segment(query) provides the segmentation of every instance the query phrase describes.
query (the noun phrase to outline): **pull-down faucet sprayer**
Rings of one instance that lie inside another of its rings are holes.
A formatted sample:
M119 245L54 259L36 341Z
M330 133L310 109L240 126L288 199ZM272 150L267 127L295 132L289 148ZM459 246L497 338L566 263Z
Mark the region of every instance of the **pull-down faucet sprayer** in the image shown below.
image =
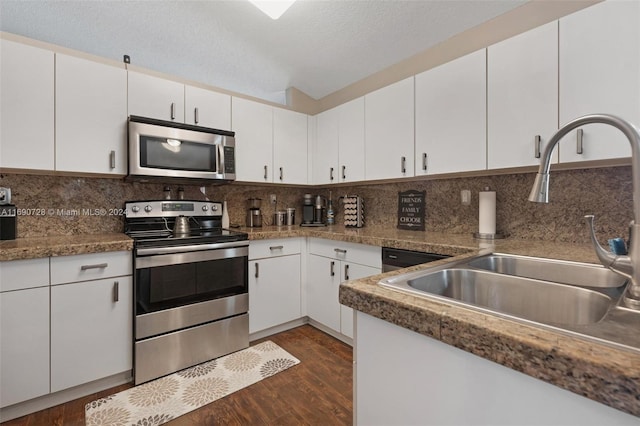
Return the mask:
M616 116L604 114L594 114L577 118L561 127L552 137L546 147L541 159L541 163L532 189L529 196L529 201L548 203L549 199L549 175L553 150L561 139L572 130L587 124L597 123L610 125L620 130L627 138L631 146L632 159L633 199L634 218L630 228L630 246L627 255L617 255L604 249L596 239L593 224L594 215L585 216L593 245L597 256L603 265L613 271L630 279L625 298L626 305L640 310L640 131L635 126Z

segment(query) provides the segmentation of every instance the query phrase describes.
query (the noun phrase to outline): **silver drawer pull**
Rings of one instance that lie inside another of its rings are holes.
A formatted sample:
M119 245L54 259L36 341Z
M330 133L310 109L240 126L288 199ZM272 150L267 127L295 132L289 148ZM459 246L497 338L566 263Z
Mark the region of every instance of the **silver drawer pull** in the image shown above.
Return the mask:
M577 132L576 149L576 153L579 154L583 154L583 129L578 129Z
M344 268L344 278L345 280L349 280L349 266L347 263Z
M541 137L540 135L536 135L534 141L534 157L536 158L540 158L541 156Z
M266 164L264 167L264 178L265 180L269 177L267 176L268 174L268 169Z
M113 150L111 151L110 152L109 158L110 160L110 169L115 169L116 167L116 161L115 154L116 154L114 150Z
M333 181L334 179L334 169L332 166L330 169L330 181Z
M347 250L345 249L334 248L334 250L336 253L345 254L347 253Z
M104 269L108 267L108 263L100 263L102 264L83 265L82 265L80 269L83 271L93 269Z
M259 265L256 261L255 266L255 275L254 273L255 278L259 278Z
M422 167L423 171L427 171L427 153L423 153L422 162Z
M196 107L194 110L194 122L195 124L199 124L199 109Z
M346 178L346 166L343 165L342 168L342 179L345 180Z
M404 157L401 157L401 173L406 173L406 157L402 156Z
M270 246L269 249L273 251L274 250L281 250L283 249L283 245L278 245L280 246Z
M113 300L114 302L118 302L119 300L119 282L117 281L114 282L113 291Z
M335 261L331 261L330 264L330 276L335 276Z
M171 103L170 110L170 114L171 120L174 120L176 117L176 110L175 103Z
M279 178L281 182L283 179L283 167L280 167L279 170Z

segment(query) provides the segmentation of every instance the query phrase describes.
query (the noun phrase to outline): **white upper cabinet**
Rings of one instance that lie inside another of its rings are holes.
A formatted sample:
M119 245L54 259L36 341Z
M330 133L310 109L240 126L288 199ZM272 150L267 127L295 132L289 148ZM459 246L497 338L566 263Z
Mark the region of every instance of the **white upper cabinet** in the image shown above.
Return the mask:
M170 121L174 121L180 123L184 123L184 84L169 80L133 71L128 71L128 114Z
M605 113L619 116L640 127L640 1L606 1L577 12L560 20L560 125L586 114ZM631 156L630 144L620 131L610 126L591 124L582 128L582 155L577 152L577 130L573 131L560 142L560 162L569 162Z
M42 170L54 170L54 52L2 39L0 43L0 123L0 167Z
M364 159L365 145L365 113L364 96L341 105L337 107L338 121L338 152L339 166L338 177L340 182L364 181L365 177L365 163Z
M307 138L308 134L307 123L307 115L292 111L279 108L273 108L273 164L274 168L273 181L277 183L296 184L307 184Z
M550 138L557 129L558 113L558 81L557 77L558 63L558 39L557 22L552 22L491 46L488 49L488 168L493 169L534 165L538 165L540 160L536 156L538 136L541 152Z
M185 123L188 124L223 130L231 130L231 96L229 95L208 90L188 85L185 85Z
M236 177L238 181L253 182L273 182L273 108L268 105L240 98L232 97L232 129L235 133L236 149L235 153L236 161Z
M416 140L415 175L420 175L459 172L486 169L486 50L483 49L417 75L415 79L416 91Z
M316 138L313 147L313 153L312 182L317 185L334 183L338 183L338 139L339 135L338 124L338 111L336 107L316 115Z
M127 174L127 133L127 74L124 67L117 67L61 54L56 54L56 95L55 100L56 170L62 171L117 174Z
M365 95L365 176L367 180L409 177L414 175L414 76Z

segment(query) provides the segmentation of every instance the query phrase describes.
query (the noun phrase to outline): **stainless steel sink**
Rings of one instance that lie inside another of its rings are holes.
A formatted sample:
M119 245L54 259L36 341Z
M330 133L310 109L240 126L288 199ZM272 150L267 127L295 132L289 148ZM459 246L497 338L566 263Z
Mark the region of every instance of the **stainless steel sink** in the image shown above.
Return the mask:
M416 271L389 277L378 282L382 286L428 299L444 301L450 304L491 313L514 320L535 324L579 336L640 350L640 312L626 308L623 303L623 296L627 286L627 280L599 265L503 254L491 254L460 260L456 260Z
M623 286L626 282L626 278L600 265L582 263L503 254L492 254L476 258L466 264L471 267L493 272L566 284L577 286L606 288Z
M455 268L436 271L406 281L406 285L414 290L452 299L517 317L550 325L583 325L598 322L604 317L613 302L609 296L596 291L543 281L496 274L476 270Z

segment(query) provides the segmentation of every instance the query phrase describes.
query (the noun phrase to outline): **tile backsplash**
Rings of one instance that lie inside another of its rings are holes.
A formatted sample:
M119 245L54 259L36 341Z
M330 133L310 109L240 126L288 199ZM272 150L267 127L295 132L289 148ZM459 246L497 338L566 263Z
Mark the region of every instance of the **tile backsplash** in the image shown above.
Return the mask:
M227 200L231 224L244 225L248 198L254 197L261 198L265 225L270 225L273 211L296 207L296 222L300 223L303 194L308 193L328 196L331 189L337 210L336 223L342 225L341 207L338 196L356 194L364 198L366 227L396 227L398 192L412 189L426 192L426 231L439 231L457 233L472 233L478 230L478 193L486 187L496 191L496 219L498 232L507 233L510 238L587 243L589 239L583 218L584 214L594 214L596 218L596 230L601 240L620 236L627 237L628 225L633 216L631 166L551 172L550 204L533 203L526 201L536 174L530 173L428 180L332 187L294 187L239 184L206 187L206 194L209 199L218 201ZM120 210L126 200L161 199L164 184L132 183L118 179L10 174L2 174L0 178L0 186L12 188L12 200L18 209L18 237L123 232L123 218ZM204 196L198 186L185 185L185 199L203 200ZM461 204L461 192L464 188L471 191L471 205ZM270 204L270 194L276 194L277 204ZM170 185L174 196L179 185Z

